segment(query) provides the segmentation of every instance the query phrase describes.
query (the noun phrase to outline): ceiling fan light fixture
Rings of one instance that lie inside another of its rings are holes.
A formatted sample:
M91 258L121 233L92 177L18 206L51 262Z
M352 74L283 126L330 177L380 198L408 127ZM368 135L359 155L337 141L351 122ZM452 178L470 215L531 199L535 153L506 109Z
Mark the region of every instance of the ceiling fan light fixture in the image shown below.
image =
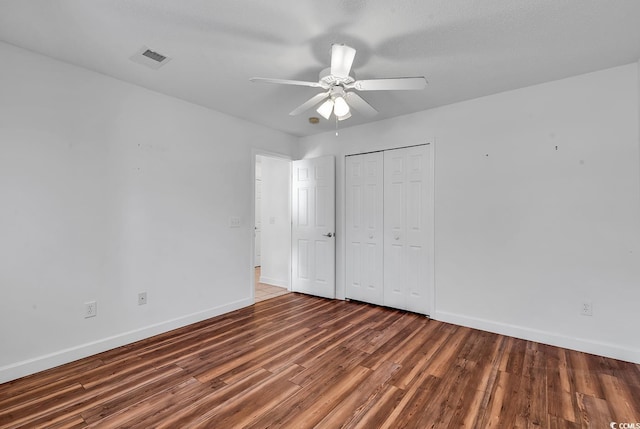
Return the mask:
M351 107L359 113L367 117L373 117L379 112L356 93L360 91L381 91L418 90L426 88L427 82L424 76L412 77L381 78L357 80L352 70L353 63L356 52L354 48L341 44L333 44L331 48L331 65L320 72L318 82L256 77L249 79L253 82L258 82L321 88L325 91L317 94L292 111L288 115L295 116L320 104L317 108L318 114L328 120L334 115L337 123L351 117Z
M334 98L334 114L339 118L343 117L350 113L350 109L349 106L345 100L342 96L339 96Z
M330 99L328 99L318 107L317 112L323 117L328 121L334 108L334 101Z

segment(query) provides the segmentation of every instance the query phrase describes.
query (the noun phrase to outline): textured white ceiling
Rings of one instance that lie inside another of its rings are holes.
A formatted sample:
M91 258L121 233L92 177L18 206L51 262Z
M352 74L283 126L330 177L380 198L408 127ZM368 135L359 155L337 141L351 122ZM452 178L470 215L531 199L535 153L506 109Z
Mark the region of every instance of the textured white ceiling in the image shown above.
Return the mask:
M358 49L353 68L358 78L425 76L430 83L425 91L369 92L360 94L381 113L372 120L356 115L340 124L340 128L426 109L458 101L637 61L640 57L640 0L408 0L400 1L378 0L101 0L1 0L0 5L0 40L123 80L299 136L334 129L335 123L322 120L314 126L306 120L316 112L291 118L288 113L319 91L312 88L249 83L250 76L317 81L318 72L329 64L331 43L345 43ZM173 59L158 71L150 69L128 59L144 45Z

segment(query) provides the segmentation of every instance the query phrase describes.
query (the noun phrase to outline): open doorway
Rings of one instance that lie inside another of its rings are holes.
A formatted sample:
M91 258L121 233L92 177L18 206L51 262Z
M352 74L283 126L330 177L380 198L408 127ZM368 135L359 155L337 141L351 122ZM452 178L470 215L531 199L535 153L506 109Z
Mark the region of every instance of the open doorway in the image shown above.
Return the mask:
M258 153L255 157L255 191L254 262L254 297L257 302L290 292L291 230L290 188L291 166L291 161L285 158Z

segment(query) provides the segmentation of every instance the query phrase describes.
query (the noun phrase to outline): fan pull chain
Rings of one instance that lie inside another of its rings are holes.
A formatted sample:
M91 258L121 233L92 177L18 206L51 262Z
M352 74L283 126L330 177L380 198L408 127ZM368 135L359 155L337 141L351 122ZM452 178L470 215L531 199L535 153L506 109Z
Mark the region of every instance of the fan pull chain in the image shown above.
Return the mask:
M337 138L339 134L338 133L338 117L334 115L335 119L336 130L335 134Z

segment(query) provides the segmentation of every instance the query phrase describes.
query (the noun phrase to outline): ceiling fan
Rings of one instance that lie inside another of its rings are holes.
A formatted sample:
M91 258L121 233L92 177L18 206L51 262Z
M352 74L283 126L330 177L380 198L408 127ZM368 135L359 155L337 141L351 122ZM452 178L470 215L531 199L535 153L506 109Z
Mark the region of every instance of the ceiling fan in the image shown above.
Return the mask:
M316 111L328 121L332 113L339 122L351 117L351 107L366 116L374 116L379 112L354 91L415 90L425 89L427 82L425 77L408 77L356 80L355 75L351 70L356 51L355 49L343 44L333 44L331 51L331 66L321 71L318 82L253 77L249 81L256 82L303 86L321 88L325 91L314 96L292 111L290 115L297 115L320 104Z

